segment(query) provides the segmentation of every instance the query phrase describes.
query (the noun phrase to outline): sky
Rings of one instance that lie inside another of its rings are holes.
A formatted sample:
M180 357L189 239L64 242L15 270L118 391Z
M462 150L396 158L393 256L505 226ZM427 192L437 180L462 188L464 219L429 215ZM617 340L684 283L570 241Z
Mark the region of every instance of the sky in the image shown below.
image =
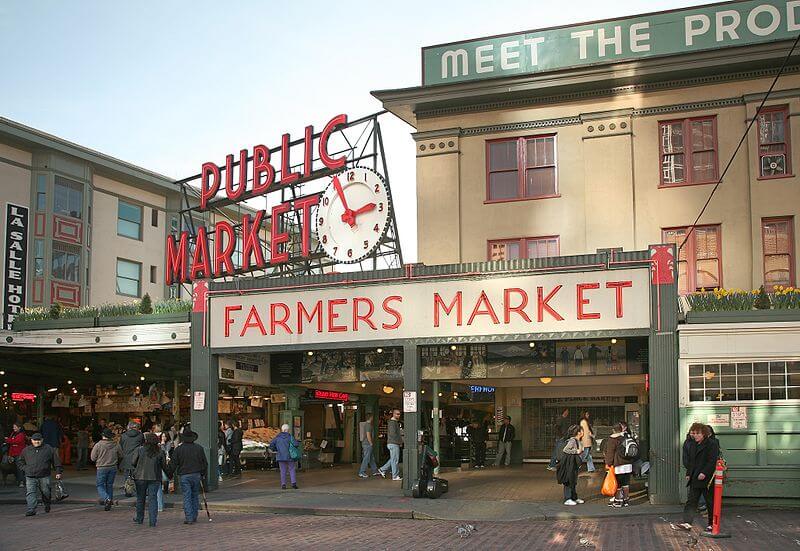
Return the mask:
M277 146L284 131L300 138L307 124L320 128L334 115L344 112L353 120L383 109L370 91L420 85L420 47L491 35L697 5L709 2L674 0L621 0L610 2L573 0L567 4L538 1L422 1L382 2L252 1L185 1L3 0L0 4L0 115L176 179L197 174L203 161L224 162L225 155L258 144ZM415 261L417 252L414 145L410 135L414 129L390 114L382 117L381 125L405 262Z

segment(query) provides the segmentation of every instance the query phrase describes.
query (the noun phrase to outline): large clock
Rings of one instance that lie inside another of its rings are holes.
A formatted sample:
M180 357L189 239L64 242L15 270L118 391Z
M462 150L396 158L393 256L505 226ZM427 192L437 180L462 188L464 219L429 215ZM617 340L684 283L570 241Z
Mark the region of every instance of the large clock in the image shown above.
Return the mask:
M369 168L355 167L335 175L321 196L317 213L317 234L320 243L329 257L341 263L355 263L370 255L378 246L390 222L390 210L391 206L386 183L382 176Z

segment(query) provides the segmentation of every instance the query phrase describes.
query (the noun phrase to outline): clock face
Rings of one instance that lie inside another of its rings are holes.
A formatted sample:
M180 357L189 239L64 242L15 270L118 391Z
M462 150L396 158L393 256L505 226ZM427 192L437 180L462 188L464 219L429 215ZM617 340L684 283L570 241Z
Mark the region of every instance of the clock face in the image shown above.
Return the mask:
M319 241L330 258L343 263L355 263L370 255L377 247L389 224L389 210L391 206L385 181L381 175L370 169L362 167L355 167L335 175L321 197L317 213L317 232Z

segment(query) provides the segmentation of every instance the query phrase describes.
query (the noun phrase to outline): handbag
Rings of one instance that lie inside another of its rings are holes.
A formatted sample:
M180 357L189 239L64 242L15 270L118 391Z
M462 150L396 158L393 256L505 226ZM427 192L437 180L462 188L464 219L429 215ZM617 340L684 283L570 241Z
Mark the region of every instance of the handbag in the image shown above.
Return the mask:
M59 502L70 496L64 485L61 479L56 479L53 493L54 501Z
M123 488L125 493L126 497L131 497L135 492L135 481L131 476L127 476L124 482Z
M601 493L606 496L611 497L615 496L618 488L618 484L615 473L613 468L609 468L601 488Z
M300 452L298 448L294 444L290 442L288 450L290 459L295 461L300 459Z

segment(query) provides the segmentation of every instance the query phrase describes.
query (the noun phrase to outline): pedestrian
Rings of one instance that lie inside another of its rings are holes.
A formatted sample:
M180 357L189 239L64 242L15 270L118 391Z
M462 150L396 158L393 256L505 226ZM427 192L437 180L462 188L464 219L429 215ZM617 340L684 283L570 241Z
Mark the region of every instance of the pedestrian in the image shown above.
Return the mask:
M104 418L100 418L97 422L93 424L92 435L92 439L95 444L100 441L102 437L103 432L106 427L106 421Z
M180 478L180 485L183 496L183 504L185 517L184 524L195 524L200 509L199 496L203 482L207 478L208 464L204 450L200 445L196 444L197 434L186 428L180 437L181 444L174 449L169 466L170 476L176 472Z
M636 458L626 457L625 445L632 437L629 431L627 423L620 422L613 426L614 431L610 436L606 444L605 454L605 463L608 469L613 469L617 480L618 488L614 496L610 499L609 506L617 508L629 506L630 482L631 475L633 471L633 462Z
M238 422L233 422L230 443L231 467L231 475L237 477L241 476L241 464L240 457L243 447L243 431Z
M556 473L557 481L564 486L564 506L574 506L578 504L583 504L584 500L578 498L576 489L578 474L581 462L582 447L581 440L583 429L578 425L571 425L567 430L566 434L568 438L565 445L562 449L557 460L558 463Z
M683 517L684 522L679 526L687 531L691 529L700 496L704 496L707 506L707 512L708 522L707 531L712 530L713 514L713 479L720 450L717 438L711 438L711 432L708 426L701 423L693 423L690 428L689 433L692 439L687 449L686 482L688 489L688 498L684 508Z
M568 408L564 408L554 424L554 444L547 470L554 471L556 470L557 459L567 440L567 432L570 425Z
M126 497L131 497L133 494L133 489L128 481L129 479L133 480L133 472L132 461L138 449L144 442L144 437L139 429L140 425L134 421L128 422L127 431L120 437L120 445L123 455L123 459L121 467L125 475L124 489Z
M50 480L51 470L55 469L56 473L55 478L60 479L63 471L58 453L55 449L43 441L43 434L35 433L31 438L31 445L27 446L19 457L19 464L26 477L26 498L27 508L25 516L34 516L36 513L38 498L40 492L45 512L49 513L51 509L51 497Z
M504 454L505 456L505 466L510 466L511 455L513 442L515 435L515 429L511 422L511 416L505 416L498 434L498 445L495 466L499 467Z
M377 465L373 455L373 417L372 413L367 413L365 421L359 422L359 437L362 449L362 460L358 476L362 478L369 478L366 472L367 468L371 469L373 476L378 475Z
M286 480L287 470L290 477L291 485L293 489L298 489L296 478L296 467L297 461L292 455L291 447L292 445L299 454L299 443L293 436L289 434L289 425L284 423L281 427L281 431L269 444L269 448L277 455L276 459L280 470L281 488L286 490Z
M479 469L484 467L485 460L486 432L482 428L481 423L474 419L470 424L467 430L467 435L472 446L473 460L473 468Z
M19 422L15 422L12 427L12 433L4 439L5 443L9 445L8 456L14 463L14 472L17 485L20 487L25 487L24 475L19 464L19 458L26 446L26 442L27 438L24 430L22 426Z
M118 468L123 460L123 453L121 447L113 440L114 434L109 428L105 428L101 434L101 440L94 444L89 458L95 463L96 469L96 484L99 500L106 511L110 511L113 501L113 486Z
M76 468L78 471L87 470L89 439L89 433L87 427L83 425L77 432L76 444L77 450L77 464Z
M595 472L595 468L592 457L592 450L593 440L595 436L591 422L589 411L584 411L581 418L580 423L582 430L581 444L583 449L581 457L582 461L587 464L587 472L591 474L591 473Z
M52 449L59 450L64 434L62 427L51 415L47 415L42 423L39 433L41 434L44 439L44 443L49 445Z
M219 421L217 440L217 460L218 458L217 467L218 481L223 482L223 465L225 464L226 448L226 438L223 421Z
M145 503L148 503L148 518L150 527L156 527L158 512L158 490L162 483L162 478L166 468L166 457L160 446L159 438L154 432L148 432L145 437L145 443L137 449L137 452L132 459L132 465L134 469L134 476L136 487L136 512L133 523L143 525Z
M393 481L401 481L402 479L399 474L399 469L400 449L403 442L403 436L400 421L401 414L399 409L395 408L392 412L391 418L387 421L387 446L390 455L389 460L377 471L384 479L386 476L386 471L391 468Z
M163 496L165 492L169 493L169 478L166 473L167 469L165 468L161 474L161 482L159 485L157 494L158 512L163 512L164 506ZM159 441L161 449L165 456L166 463L168 464L170 459L170 455L173 448L173 444L169 432L164 431L160 433Z

